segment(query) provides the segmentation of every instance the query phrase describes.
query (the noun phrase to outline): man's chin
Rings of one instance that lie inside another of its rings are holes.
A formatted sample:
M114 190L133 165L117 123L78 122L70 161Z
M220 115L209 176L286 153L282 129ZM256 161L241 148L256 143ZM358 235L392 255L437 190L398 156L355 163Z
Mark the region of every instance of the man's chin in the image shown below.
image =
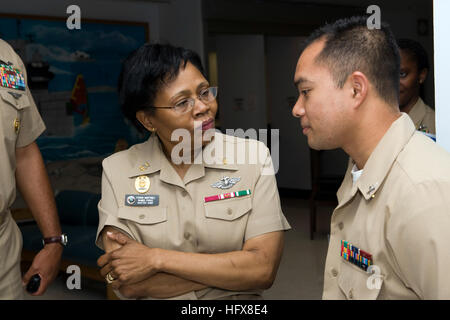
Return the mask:
M329 150L333 150L339 148L339 147L334 146L322 142L316 141L314 141L309 135L308 138L308 144L311 149L318 151Z

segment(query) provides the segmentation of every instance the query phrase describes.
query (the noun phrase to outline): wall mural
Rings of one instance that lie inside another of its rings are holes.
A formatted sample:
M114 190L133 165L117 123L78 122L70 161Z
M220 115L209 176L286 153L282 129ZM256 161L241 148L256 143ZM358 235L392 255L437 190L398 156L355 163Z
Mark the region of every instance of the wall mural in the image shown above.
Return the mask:
M90 173L97 178L101 173L101 160L111 154L146 139L124 120L118 103L117 82L122 61L132 51L148 41L148 24L89 20L83 19L81 30L69 30L66 25L66 18L59 18L9 15L0 17L0 37L12 45L27 66L28 83L36 104L47 127L46 131L37 141L52 179L60 175L71 176L78 176L82 173ZM98 191L98 179L96 179L96 186L93 191Z

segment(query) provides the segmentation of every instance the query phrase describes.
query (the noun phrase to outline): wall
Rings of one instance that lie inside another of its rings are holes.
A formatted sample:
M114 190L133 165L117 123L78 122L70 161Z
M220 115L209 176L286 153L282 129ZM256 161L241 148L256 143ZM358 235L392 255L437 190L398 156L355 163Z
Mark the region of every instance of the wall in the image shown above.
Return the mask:
M436 119L437 143L444 147L448 151L450 152L450 109L449 105L450 97L450 93L448 81L448 76L450 73L450 63L448 58L450 55L450 45L448 41L444 41L444 39L448 39L448 34L450 30L450 21L448 18L448 14L450 11L450 2L447 0L435 0L435 10L434 14L435 20L435 49L436 97Z

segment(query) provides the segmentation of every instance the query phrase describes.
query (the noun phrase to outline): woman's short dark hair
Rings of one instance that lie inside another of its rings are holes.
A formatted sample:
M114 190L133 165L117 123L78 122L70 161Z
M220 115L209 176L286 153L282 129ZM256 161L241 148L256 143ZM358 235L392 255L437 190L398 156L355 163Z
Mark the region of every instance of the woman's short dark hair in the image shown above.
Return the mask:
M204 70L199 55L191 50L166 44L153 44L147 43L134 51L124 60L119 77L118 84L119 102L124 115L142 133L145 129L136 118L136 112L143 110L154 112L154 108L147 108L153 105L156 96L159 90L165 85L176 79L179 73L181 67L185 68L188 61L193 65L205 76Z
M410 54L414 61L416 62L418 69L419 72L423 70L424 69L429 69L429 63L428 56L425 49L424 48L420 43L414 40L410 39L399 39L397 42L400 49Z

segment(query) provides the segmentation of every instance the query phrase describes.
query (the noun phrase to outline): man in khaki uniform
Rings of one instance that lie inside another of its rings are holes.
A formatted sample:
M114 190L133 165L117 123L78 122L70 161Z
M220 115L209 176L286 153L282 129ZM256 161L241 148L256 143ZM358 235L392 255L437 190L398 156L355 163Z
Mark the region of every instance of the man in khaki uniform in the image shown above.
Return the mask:
M62 249L62 245L57 243L47 244L34 259L32 265L22 279L20 267L20 261L22 245L22 238L18 227L10 214L10 208L14 201L16 194L16 182L41 230L44 237L53 237L61 234L55 203L40 152L34 140L46 129L38 112L26 83L26 73L23 63L11 47L4 41L0 39L0 66L1 70L0 89L0 175L1 179L0 194L0 299L18 299L23 297L23 284L25 285L34 274L39 274L42 278L40 288L34 295L41 295L57 275Z
M102 198L99 204L100 219L96 244L103 249L101 233L105 226L112 226L136 241L150 247L178 251L211 254L238 251L242 250L243 243L252 238L271 232L291 229L282 212L270 155L268 150L263 143L225 135L216 132L213 139L197 157L185 177L181 179L163 153L158 137L154 134L147 142L134 146L126 151L117 153L103 161ZM144 291L156 298L187 299L227 299L234 297L253 299L262 293L262 290L249 290L241 291L225 290L192 282L192 291L179 295L172 296L169 292L161 296L161 289L177 292L177 286L168 287L166 283L155 281L156 284ZM148 187L142 195L153 197L153 202L142 205L138 204L139 177L149 177ZM225 195L223 199L211 199L220 194ZM120 298L126 298L120 291L115 292ZM172 270L159 270L162 272L177 273Z
M315 149L332 149L340 147L350 156L350 163L344 180L337 194L339 203L332 216L330 240L325 266L323 299L450 299L449 249L450 235L450 155L426 136L417 132L411 118L398 110L398 89L399 55L397 45L390 29L383 24L381 30L368 30L365 17L338 20L335 24L323 27L311 35L297 65L295 76L295 81L301 94L293 110L293 114L300 119L310 146Z

